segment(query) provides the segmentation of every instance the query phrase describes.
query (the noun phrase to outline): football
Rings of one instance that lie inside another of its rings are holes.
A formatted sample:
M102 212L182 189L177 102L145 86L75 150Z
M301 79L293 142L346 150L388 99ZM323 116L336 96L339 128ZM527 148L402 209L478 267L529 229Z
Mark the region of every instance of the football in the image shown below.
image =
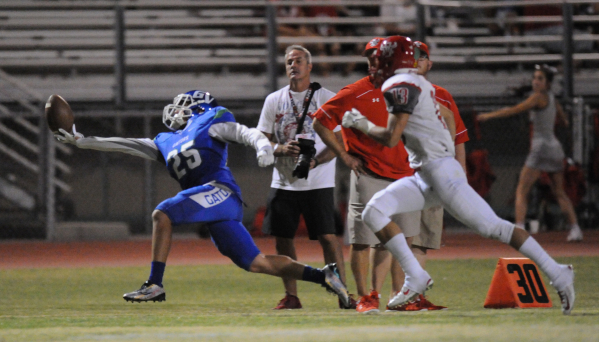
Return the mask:
M45 108L45 114L48 126L52 132L57 132L61 128L67 131L67 132L71 132L74 121L74 117L71 109L68 103L59 95L54 94L50 96L46 103Z

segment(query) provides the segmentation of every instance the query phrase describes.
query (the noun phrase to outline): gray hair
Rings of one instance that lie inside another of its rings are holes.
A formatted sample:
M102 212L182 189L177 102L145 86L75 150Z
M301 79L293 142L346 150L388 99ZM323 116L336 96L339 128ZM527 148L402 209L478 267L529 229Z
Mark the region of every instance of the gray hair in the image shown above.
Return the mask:
M290 52L293 50L303 51L305 53L307 60L307 64L311 64L311 55L310 51L302 46L298 45L290 45L292 46L288 46L285 51L285 60L286 60Z

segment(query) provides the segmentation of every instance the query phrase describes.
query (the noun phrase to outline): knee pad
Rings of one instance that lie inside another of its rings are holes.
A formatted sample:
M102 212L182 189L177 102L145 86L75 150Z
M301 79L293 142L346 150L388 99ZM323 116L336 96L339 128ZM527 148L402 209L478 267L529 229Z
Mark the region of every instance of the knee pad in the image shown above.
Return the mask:
M481 233L484 237L488 237L502 242L508 244L511 240L511 239L515 225L507 221L499 220L499 221L483 230L481 230Z
M367 205L363 211L362 215L362 219L371 230L376 233L384 228L391 220L389 217L385 216L382 212L370 205Z

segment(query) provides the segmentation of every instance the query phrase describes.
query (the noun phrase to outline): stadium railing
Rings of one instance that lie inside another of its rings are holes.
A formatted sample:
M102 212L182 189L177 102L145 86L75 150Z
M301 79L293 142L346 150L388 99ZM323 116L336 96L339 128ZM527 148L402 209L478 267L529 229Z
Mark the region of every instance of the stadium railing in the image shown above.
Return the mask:
M0 70L0 84L9 84L11 92L6 92L7 87L2 87L2 95L12 100L17 105L8 106L0 105L0 152L2 159L0 170L0 219L3 223L0 232L0 238L18 238L33 237L42 238L46 236L45 227L48 223L51 227L55 219L55 195L57 191L67 194L71 192L71 186L61 179L72 172L71 166L60 160L59 156L71 155L72 149L64 145L55 146L42 120L37 120L37 124L33 123L26 117L30 116L43 118L43 96L25 85L18 79Z

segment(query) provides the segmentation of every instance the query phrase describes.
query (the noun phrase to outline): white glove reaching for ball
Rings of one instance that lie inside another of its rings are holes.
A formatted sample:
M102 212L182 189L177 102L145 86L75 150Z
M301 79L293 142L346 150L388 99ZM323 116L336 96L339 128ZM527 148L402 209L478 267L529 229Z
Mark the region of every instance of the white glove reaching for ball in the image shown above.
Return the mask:
M76 131L76 128L74 123L72 129L73 133L70 133L65 130L61 128L60 128L58 133L54 133L54 136L57 141L64 143L69 143L75 145L77 145L77 140L85 137L84 136L84 135Z
M376 125L371 122L355 108L350 111L346 111L342 119L342 126L348 128L355 128L361 131L366 134L368 134L369 130Z
M258 151L257 155L258 163L260 167L265 167L273 164L275 159L274 155L274 151L271 145L269 143L269 145Z

